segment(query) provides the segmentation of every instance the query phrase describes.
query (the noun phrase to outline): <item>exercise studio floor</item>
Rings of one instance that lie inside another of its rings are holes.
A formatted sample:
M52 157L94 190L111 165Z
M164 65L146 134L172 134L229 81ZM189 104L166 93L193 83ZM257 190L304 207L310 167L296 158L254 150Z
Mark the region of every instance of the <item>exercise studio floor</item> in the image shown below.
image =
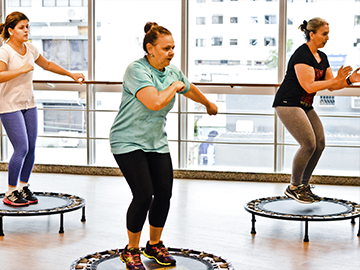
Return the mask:
M216 254L230 261L236 270L289 269L342 269L351 270L360 269L360 237L357 237L359 218L356 218L356 225L351 225L350 220L323 222L309 222L309 243L303 243L304 231L304 222L269 219L257 216L256 228L257 234L251 236L251 214L244 210L245 203L256 198L281 195L287 184L273 183L193 180L181 180L176 179L174 185L172 203L167 223L163 235L164 244L170 247L190 249ZM12 270L68 270L72 262L82 256L110 249L123 248L127 241L125 225L126 210L131 199L131 193L123 177L86 176L59 174L45 174L33 173L31 180L31 190L40 192L45 191L73 194L86 199L86 223L81 222L81 210L63 214L65 234L59 234L59 215L45 216L19 217L3 216L4 237L0 237L0 255L1 269ZM318 195L360 202L360 187L318 185L314 191ZM0 193L7 191L7 172L0 172ZM141 245L144 246L148 237L148 223L144 228Z

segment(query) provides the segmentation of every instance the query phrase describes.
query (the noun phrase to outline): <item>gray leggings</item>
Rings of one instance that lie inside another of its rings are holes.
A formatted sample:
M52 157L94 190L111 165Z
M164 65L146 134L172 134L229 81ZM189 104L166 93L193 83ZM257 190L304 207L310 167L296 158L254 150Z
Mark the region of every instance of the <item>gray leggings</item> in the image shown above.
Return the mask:
M291 184L296 186L301 184L308 185L313 171L316 166L321 155L325 147L325 138L322 124L316 112L312 109L306 112L301 107L293 107L278 106L275 109L278 116L288 131L300 145L300 147L294 157L292 171Z

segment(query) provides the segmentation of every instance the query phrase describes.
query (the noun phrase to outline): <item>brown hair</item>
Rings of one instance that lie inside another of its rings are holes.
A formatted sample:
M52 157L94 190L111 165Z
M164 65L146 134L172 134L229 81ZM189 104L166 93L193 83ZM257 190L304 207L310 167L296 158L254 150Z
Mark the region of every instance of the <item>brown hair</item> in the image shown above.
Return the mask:
M167 29L161 26L160 26L155 22L147 22L144 28L145 34L146 32L143 42L143 48L146 53L148 53L146 46L149 43L155 46L156 44L157 39L162 35L172 35L170 31Z
M299 29L303 32L304 32L305 39L308 41L310 40L310 32L316 33L319 29L320 28L325 25L328 25L328 22L322 18L316 17L308 21L308 23L305 19L303 22L299 27Z
M25 20L29 21L28 17L24 14L20 12L11 12L6 18L5 23L1 23L0 26L0 35L1 37L4 41L9 39L10 37L9 31L8 30L9 28L14 29L19 22L23 20Z

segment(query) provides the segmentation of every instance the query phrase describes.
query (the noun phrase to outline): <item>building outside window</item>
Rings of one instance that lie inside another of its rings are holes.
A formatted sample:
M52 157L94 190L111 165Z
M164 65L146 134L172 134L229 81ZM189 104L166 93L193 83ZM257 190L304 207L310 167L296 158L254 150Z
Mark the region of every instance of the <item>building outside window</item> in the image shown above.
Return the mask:
M205 47L206 45L206 40L204 39L196 39L196 47Z
M265 15L265 24L275 24L277 23L276 16L277 15Z
M213 37L212 40L212 46L222 46L223 38L224 37Z
M264 46L276 46L276 42L275 38L271 37L264 37Z
M230 39L230 45L237 45L238 44L238 40L236 39Z
M197 17L196 20L196 25L205 25L206 19L205 17Z
M230 23L234 23L234 24L238 23L238 17L230 17Z
M213 15L212 18L212 24L223 24L223 15Z

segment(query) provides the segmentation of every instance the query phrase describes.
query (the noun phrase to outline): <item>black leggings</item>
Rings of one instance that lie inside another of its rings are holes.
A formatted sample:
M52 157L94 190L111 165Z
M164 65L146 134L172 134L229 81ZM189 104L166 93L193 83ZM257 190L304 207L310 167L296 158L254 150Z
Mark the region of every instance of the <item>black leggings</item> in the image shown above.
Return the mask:
M164 154L153 152L145 152L141 150L137 150L129 153L114 155L117 163L132 191L133 198L127 212L127 229L131 232L136 233L141 231L145 222L149 210L149 224L154 227L164 227L170 207L170 199L172 195L173 177L173 171L171 158L169 153Z

